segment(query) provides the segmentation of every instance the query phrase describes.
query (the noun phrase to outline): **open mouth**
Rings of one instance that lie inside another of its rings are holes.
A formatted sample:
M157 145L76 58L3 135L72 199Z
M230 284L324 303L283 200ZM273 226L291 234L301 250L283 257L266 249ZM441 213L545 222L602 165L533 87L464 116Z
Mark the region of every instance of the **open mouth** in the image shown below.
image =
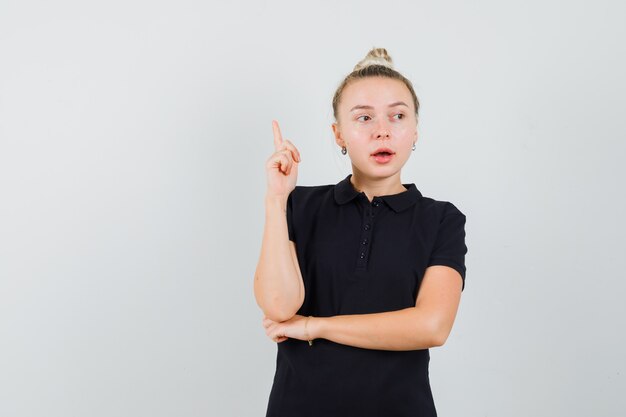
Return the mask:
M376 152L371 155L374 160L378 163L382 163L383 164L389 162L392 158L394 154L394 152L389 149L385 148L381 148L381 149L376 150Z
M371 154L372 156L377 157L388 157L395 154L394 153L391 149L382 147L377 149L376 149L374 153Z

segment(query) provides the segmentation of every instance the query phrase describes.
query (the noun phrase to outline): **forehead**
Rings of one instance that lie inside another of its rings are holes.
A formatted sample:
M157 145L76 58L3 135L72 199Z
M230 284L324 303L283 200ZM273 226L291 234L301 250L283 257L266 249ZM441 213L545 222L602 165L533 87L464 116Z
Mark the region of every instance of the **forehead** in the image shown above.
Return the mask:
M380 77L369 77L353 81L343 89L341 100L341 107L347 108L351 108L356 105L386 106L390 103L399 101L403 101L413 108L411 104L413 101L412 96L408 88L402 81L395 79Z

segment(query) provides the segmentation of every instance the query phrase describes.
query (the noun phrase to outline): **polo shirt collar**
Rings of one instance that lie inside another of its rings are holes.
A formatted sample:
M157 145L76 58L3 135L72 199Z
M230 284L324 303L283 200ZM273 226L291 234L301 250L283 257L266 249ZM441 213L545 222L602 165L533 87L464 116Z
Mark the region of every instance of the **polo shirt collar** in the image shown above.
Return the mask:
M414 184L403 184L407 189L407 191L396 194L377 197L384 201L392 209L396 212L399 212L417 203L418 199L422 197L421 194ZM335 201L340 205L348 203L361 194L355 189L350 181L352 174L349 174L346 178L341 181L335 186L334 193Z

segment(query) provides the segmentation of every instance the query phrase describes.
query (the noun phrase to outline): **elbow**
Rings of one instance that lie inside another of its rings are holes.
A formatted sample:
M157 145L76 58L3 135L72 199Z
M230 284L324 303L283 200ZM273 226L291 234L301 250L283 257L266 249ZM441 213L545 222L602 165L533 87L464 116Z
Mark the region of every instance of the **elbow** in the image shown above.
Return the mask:
M444 345L447 340L451 330L451 326L445 323L443 323L437 320L432 320L427 327L428 341L429 347L440 347Z
M279 297L274 297L274 298L260 306L265 316L266 317L275 322L283 322L288 320L295 316L299 310L302 304L302 302L295 303L289 300L286 300Z
M270 312L265 312L265 317L266 317L273 321L277 323L284 322L292 318L294 315L287 314L279 312L278 313Z
M257 304L261 309L266 317L275 322L283 322L292 318L299 310L303 304L304 300L304 295L302 290L294 294L285 293L284 291L277 291L272 288L268 289L259 284L258 276L255 276L254 291L255 297Z
M444 332L440 331L435 333L433 333L431 341L432 347L440 347L444 345L447 340L448 336L448 334Z
M288 320L295 316L297 312L297 308L295 311L293 308L277 308L277 306L273 306L272 308L263 309L264 315L271 320L275 322L283 322Z

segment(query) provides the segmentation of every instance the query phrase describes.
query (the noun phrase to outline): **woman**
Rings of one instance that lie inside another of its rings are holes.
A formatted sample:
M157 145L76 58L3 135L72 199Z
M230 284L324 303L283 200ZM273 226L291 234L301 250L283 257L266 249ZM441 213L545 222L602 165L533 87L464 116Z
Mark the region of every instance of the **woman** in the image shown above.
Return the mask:
M297 171L301 158L296 146L282 138L277 122L273 122L275 151L267 161L266 220L260 257L254 281L255 297L264 314L263 325L268 336L278 344L277 365L266 416L436 416L428 375L429 348L443 345L451 331L465 282L465 217L453 204L424 197L413 184L403 184L400 177L402 168L415 148L419 103L410 82L392 68L392 62L385 49L373 49L341 83L332 102L336 121L332 126L336 143L351 160L352 173L335 185L308 187L296 186Z

